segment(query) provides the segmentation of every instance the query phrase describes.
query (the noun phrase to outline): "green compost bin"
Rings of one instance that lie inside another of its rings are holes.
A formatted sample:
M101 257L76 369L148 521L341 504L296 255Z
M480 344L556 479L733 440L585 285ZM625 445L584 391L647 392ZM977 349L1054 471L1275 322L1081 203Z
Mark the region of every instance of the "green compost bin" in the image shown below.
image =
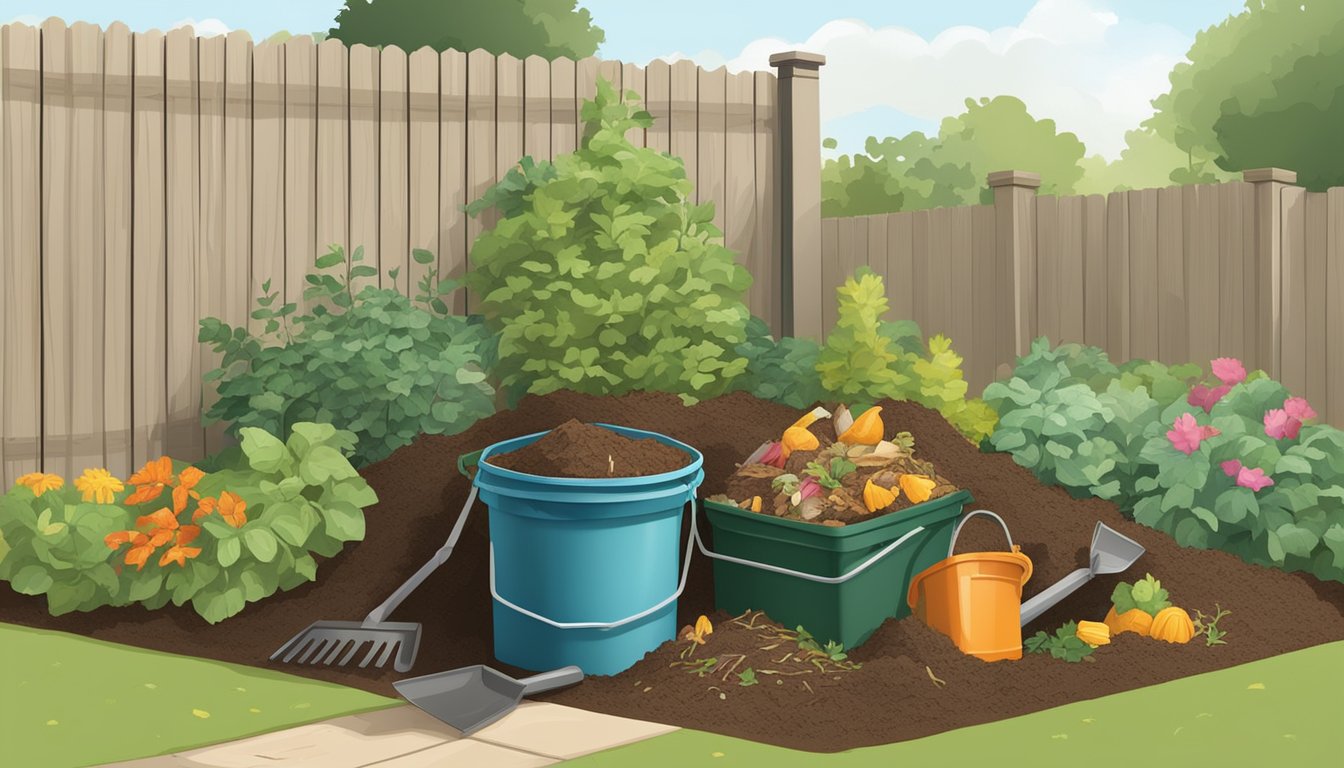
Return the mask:
M830 527L755 513L715 501L702 503L713 534L714 579L716 608L737 616L747 610L762 610L772 619L788 627L802 626L821 642L834 640L851 649L860 645L888 618L901 618L911 613L906 598L913 577L948 556L953 529L965 506L973 500L969 491L963 490L900 511L842 527ZM894 543L922 527L894 549L840 583L823 583L720 559L724 556L834 580L842 579Z

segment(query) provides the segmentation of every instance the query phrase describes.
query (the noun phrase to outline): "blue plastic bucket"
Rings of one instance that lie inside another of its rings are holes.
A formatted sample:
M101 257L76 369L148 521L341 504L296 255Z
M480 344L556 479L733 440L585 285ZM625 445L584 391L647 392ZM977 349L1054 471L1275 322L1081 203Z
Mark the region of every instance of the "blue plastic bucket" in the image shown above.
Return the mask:
M552 478L514 471L489 464L488 457L520 449L548 433L542 432L497 443L482 451L473 482L489 509L491 548L490 572L496 657L502 662L533 671L577 664L588 675L614 675L630 667L648 652L676 636L676 602L684 586L692 548L688 546L679 572L678 559L683 508L692 501L703 477L701 453L688 445L656 433L607 424L599 425L629 438L651 438L689 453L693 461L677 471L643 477L600 479Z

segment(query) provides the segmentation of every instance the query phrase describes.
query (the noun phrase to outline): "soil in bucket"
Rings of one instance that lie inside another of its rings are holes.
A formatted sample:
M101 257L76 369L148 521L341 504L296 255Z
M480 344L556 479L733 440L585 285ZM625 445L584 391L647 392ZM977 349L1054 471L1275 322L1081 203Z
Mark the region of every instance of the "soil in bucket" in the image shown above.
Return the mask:
M529 474L550 477L587 478L635 477L655 475L677 470L688 465L692 458L683 451L649 438L633 439L597 425L570 419L539 439L517 450L491 456L487 462L499 467Z

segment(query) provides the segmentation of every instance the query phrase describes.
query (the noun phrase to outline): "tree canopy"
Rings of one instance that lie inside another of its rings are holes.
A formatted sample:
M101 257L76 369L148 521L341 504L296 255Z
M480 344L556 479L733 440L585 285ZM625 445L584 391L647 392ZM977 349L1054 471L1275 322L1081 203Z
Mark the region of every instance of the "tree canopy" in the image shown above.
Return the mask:
M1319 0L1248 0L1244 11L1198 33L1185 61L1177 65L1170 74L1171 89L1153 102L1157 112L1144 124L1188 154L1192 169L1210 161L1228 172L1273 165L1298 171L1300 183L1315 189L1344 184L1344 152L1337 139L1344 131L1344 3ZM1173 176L1173 182L1204 179Z
M470 51L479 48L496 55L507 53L518 58L536 54L548 59L565 57L577 59L593 55L605 36L604 31L592 23L590 12L577 6L577 0L345 0L344 7L337 15L329 36L350 45L358 43L372 46L395 45L409 52L427 46L439 51L448 50Z
M966 112L944 119L935 138L916 131L902 137L868 138L864 153L828 161L823 168L823 216L862 215L891 211L974 204L993 200L985 178L991 171L1011 169L1040 173L1043 194L1070 194L1082 176L1083 143L1072 133L1058 133L1054 121L1033 119L1022 100L1009 96L965 100Z

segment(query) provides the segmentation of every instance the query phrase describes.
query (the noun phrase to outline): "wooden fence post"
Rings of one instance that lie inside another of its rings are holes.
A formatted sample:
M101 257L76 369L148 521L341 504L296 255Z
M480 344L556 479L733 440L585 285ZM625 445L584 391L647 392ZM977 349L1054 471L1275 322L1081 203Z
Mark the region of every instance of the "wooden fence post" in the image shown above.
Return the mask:
M781 202L780 243L781 335L822 340L822 301L828 287L822 284L821 249L821 210L819 86L819 68L826 62L823 55L799 51L789 51L770 55L769 63L778 69L778 103L780 147L779 179Z
M996 279L1000 289L996 294L1000 303L994 314L997 320L995 345L997 376L1001 377L1011 370L1016 357L1026 354L1037 328L1035 221L1035 194L1041 183L1039 174L1021 171L1006 170L989 173L987 181L994 194ZM1011 288L1011 299L1006 295Z
M1254 341L1253 367L1264 369L1272 378L1279 379L1282 374L1282 334L1283 316L1282 287L1283 273L1282 228L1283 219L1282 192L1285 187L1296 184L1297 172L1270 167L1243 171L1243 180L1254 185L1255 251L1256 312L1258 332Z

